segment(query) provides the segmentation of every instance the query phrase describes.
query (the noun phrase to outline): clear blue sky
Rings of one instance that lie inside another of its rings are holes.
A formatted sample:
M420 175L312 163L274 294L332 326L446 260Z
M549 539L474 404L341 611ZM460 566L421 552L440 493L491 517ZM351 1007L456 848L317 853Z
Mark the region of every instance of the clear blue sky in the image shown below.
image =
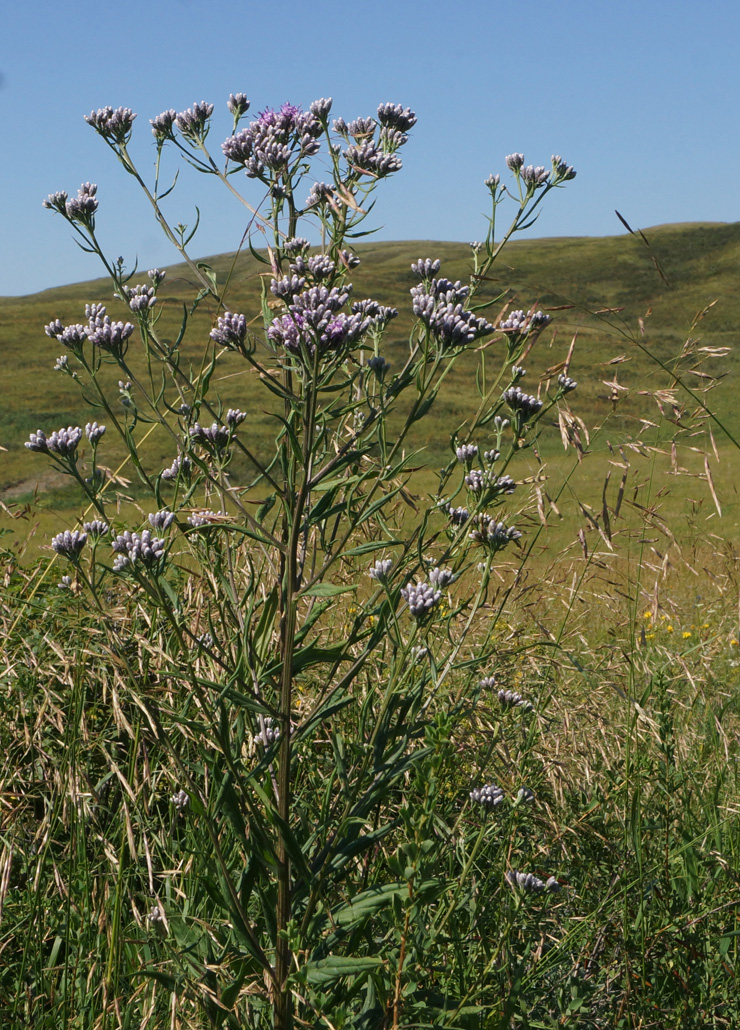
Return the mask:
M552 195L531 236L605 235L622 233L613 209L641 228L670 221L740 221L738 103L740 99L739 0L543 0L387 2L360 4L328 0L249 3L221 0L134 0L75 6L60 0L31 0L4 6L0 57L1 177L0 295L16 295L99 275L98 264L74 245L68 225L40 205L46 195L61 188L72 194L85 179L99 183L98 234L109 253L148 268L175 260L137 189L83 118L93 107L125 105L138 113L132 150L142 169L151 169L154 153L148 120L167 107L181 110L203 99L217 104L210 140L215 151L231 129L225 102L230 92L247 92L253 113L288 101L305 107L316 97L333 96L333 116L374 115L378 102L389 101L415 109L419 120L403 153L404 169L379 189L373 224L382 226L377 239L436 239L469 241L483 237L487 195L482 182L491 172L505 172L504 155L519 150L533 164L547 164L555 152L577 168L577 179ZM167 209L172 222L192 223L197 202L204 220L190 251L199 257L235 248L243 230L242 211L217 182L182 168L181 184ZM242 180L246 195L258 185Z

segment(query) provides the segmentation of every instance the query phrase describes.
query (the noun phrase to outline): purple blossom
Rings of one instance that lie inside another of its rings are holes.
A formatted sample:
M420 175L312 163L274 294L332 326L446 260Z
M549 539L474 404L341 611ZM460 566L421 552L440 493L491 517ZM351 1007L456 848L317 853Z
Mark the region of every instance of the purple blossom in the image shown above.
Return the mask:
M50 194L46 199L42 201L42 205L48 209L55 210L59 213L66 214L66 206L68 195L65 191L57 191L57 192Z
M323 121L327 119L332 107L332 98L321 98L312 102L309 106L309 111L314 117Z
M87 423L85 427L85 435L94 448L106 431L106 425L99 425L96 421L91 423Z
M94 226L94 215L98 207L98 201L96 197L97 185L87 182L81 185L76 199L68 200L65 206L65 214L70 221L78 222L88 227Z
M170 466L161 472L161 478L167 481L171 481L175 480L180 476L189 479L192 467L192 463L187 455L183 455L175 458Z
M110 527L108 523L102 520L97 519L92 521L84 523L83 526L84 531L94 540L99 538L108 534Z
M475 788L469 794L471 801L488 809L493 809L504 801L505 796L502 788L492 783L479 788Z
M175 514L171 511L167 509L163 509L148 515L148 521L153 529L161 532L167 530L175 519Z

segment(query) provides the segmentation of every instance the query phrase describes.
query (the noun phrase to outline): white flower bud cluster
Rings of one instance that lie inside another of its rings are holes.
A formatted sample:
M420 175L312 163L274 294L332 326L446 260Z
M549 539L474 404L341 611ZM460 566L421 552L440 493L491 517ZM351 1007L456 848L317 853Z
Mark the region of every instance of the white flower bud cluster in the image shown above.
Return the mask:
M505 796L502 788L492 783L489 783L480 788L473 789L470 793L470 798L474 803L479 804L486 808L493 809L504 801Z
M526 873L511 869L506 874L506 880L514 887L528 893L557 892L561 887L559 882L553 875L545 882L530 873Z

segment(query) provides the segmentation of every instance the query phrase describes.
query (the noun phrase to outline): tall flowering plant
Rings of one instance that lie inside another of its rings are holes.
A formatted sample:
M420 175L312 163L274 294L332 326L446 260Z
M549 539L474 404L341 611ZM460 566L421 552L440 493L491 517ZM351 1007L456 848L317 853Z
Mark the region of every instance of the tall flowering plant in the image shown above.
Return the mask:
M55 537L51 547L73 570L64 585L98 612L141 719L179 777L171 800L178 822L190 824L189 863L149 871L158 901L139 928L157 943L142 972L157 976L177 961L173 992L198 994L213 1018L232 1025L351 1025L396 1026L406 1016L455 1026L480 989L463 971L437 967L447 934L466 905L459 886L471 877L471 863L456 869L437 802L453 727L483 695L523 719L534 705L496 683L489 630L475 631L499 553L521 541L510 503L519 493L513 458L536 437L542 419L576 387L567 370L529 395L521 389L522 361L550 319L540 311L514 311L498 321L481 289L503 244L527 224L546 195L576 175L558 155L547 168L527 166L519 153L505 158L513 181L488 177L491 212L485 241L473 245L473 268L466 282L448 280L434 257L414 261L410 303L415 321L401 367L391 368L384 345L398 309L355 295L350 275L360 261L353 246L381 180L397 173L416 115L400 105L382 102L373 117L331 119L332 100L266 109L249 121L247 96L233 93L226 104L234 123L218 154L209 149L213 104L163 112L151 120L156 158L154 181L146 183L130 152L135 116L128 108L94 110L86 120L142 188L161 227L195 276L198 302L209 297L216 309L197 373L182 360L179 344L164 339L158 326L165 272L153 269L137 284L120 259L107 258L96 235L97 186L84 182L75 198L55 192L43 203L68 221L81 245L102 259L125 317L117 321L102 304L88 304L81 324L49 323L45 332L64 349L56 367L80 383L106 423L34 432L26 445L76 480L96 518ZM175 148L191 166L219 181L249 213L248 247L264 267L261 316L231 310L226 285L188 253L192 235L165 218L160 173L166 150ZM470 351L500 356L498 374L478 376L478 404L467 424L451 434L451 457L419 518L399 521L394 514L409 474L408 434L429 413L456 358ZM213 388L213 371L227 354L254 370L253 382L276 399L274 450L265 456L250 446L248 411L225 408ZM110 498L110 480L97 458L103 433L119 433L153 508L142 525L126 524ZM147 627L135 647L157 657L168 686L156 704L139 689L139 676L108 603L124 597ZM140 436L153 423L171 440L171 463L161 470L145 466ZM499 880L516 890L553 892L558 882L502 867ZM492 783L469 792L470 805L502 812L505 792ZM409 781L426 785L420 810L403 800ZM499 240L496 212L513 201L514 219ZM103 373L111 365L119 370L118 396L111 397ZM244 458L252 477L234 483L234 455ZM89 469L82 460L83 434L89 444Z

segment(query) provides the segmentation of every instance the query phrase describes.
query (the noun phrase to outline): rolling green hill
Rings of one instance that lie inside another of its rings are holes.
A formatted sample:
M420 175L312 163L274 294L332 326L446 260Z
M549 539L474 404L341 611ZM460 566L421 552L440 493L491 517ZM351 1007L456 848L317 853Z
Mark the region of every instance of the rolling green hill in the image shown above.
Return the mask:
M548 368L562 361L575 336L570 373L580 383L571 405L589 428L603 427L592 436L592 449L609 453L608 446L667 439L664 431L650 426L662 418L652 391L677 386L666 368L677 368L683 382L696 392L719 377L710 402L732 434L740 436L740 409L734 401L737 358L732 351L720 357L700 348L733 348L740 310L736 281L740 262L740 223L659 226L638 234L604 238L560 238L512 242L502 253L485 288L487 299L497 299L488 320L506 307L539 307L551 311L553 322L527 360L526 388L533 391ZM99 279L18 298L0 298L0 343L5 373L0 425L0 495L6 503L23 504L36 493L50 509L69 510L80 501L75 490L45 468L44 458L23 448L30 432L40 427L46 431L100 417L82 398L71 379L53 370L60 346L44 334L43 325L58 317L65 323L84 321L84 304L94 301L106 303L112 318L126 318L123 303L112 299L109 281ZM420 257L439 257L446 277L465 279L471 271L471 250L466 244L410 241L394 243L366 243L356 248L362 263L353 274L355 299L367 296L398 307L400 314L388 329L386 357L399 368L412 322L408 291L416 281L409 264ZM425 448L432 467L448 459L450 434L463 422L473 400L472 359L459 361L430 423L421 428L414 443ZM226 354L217 386L226 404L248 409L253 448L269 447L276 426L242 361ZM258 319L261 265L250 255L227 254L205 259L225 287L226 306ZM173 265L160 292L162 316L159 331L166 338L176 334L184 306L189 306L197 290L187 265ZM190 322L185 354L195 363L199 362L217 311L205 301ZM679 387L674 398L662 396L663 411L689 433L689 415L696 403ZM168 465L172 442L154 433L147 442L153 459ZM557 432L542 442L543 454L556 462L562 453ZM111 441L107 456L113 468L121 456ZM121 372L113 367L109 375L113 390ZM722 447L722 432L715 426L717 445ZM688 408L682 415L670 401ZM696 375L697 358L705 361Z

